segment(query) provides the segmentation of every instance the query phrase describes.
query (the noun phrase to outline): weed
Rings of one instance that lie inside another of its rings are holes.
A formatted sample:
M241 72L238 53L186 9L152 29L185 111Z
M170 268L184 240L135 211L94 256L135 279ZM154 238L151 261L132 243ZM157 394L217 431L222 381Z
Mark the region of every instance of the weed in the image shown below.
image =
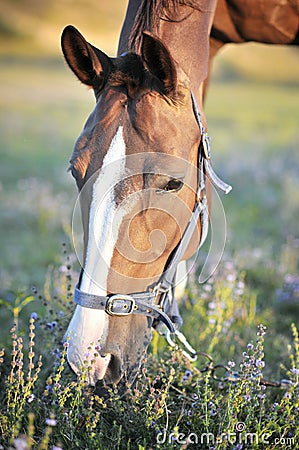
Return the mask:
M1 440L2 448L21 449L80 449L84 448L111 449L166 449L185 448L228 449L263 448L267 450L277 448L283 444L284 448L294 448L299 439L298 430L299 397L298 392L299 364L299 346L298 331L293 323L291 329L293 337L287 348L288 357L280 369L291 382L285 389L266 388L261 382L268 368L266 345L271 326L255 325L256 318L245 300L253 295L244 280L246 274L238 272L234 265L227 262L222 273L214 277L213 286L202 289L195 284L196 278L191 282L184 309L185 327L190 330L193 326L193 315L189 313L191 299L190 292L197 293L200 289L204 295L201 303L192 305L203 314L204 323L194 343L210 344L210 350L215 358L227 359L226 370L238 372L238 376L227 381L219 375L216 380L212 371L202 372L199 362L191 364L178 349L168 350L162 342L162 338L156 335L155 352L150 353L133 386L127 384L123 393L112 387L103 392L87 386L88 373L97 356L92 354L92 345L78 378L74 379L66 363L67 340L63 345L59 343L62 334L57 326L49 329L47 314L51 316L53 322L61 319L58 313L48 313L54 307L48 299L45 318L38 318L35 312L30 315L28 338L20 338L14 326L11 331L11 351L0 352L2 367L9 363L11 369L2 371L2 383L3 389L0 414ZM247 343L237 346L229 344L250 316L252 320L250 326L252 333ZM41 366L41 359L38 355L41 348L51 349L53 358L51 364ZM51 297L51 289L57 290L55 283L49 281L46 294ZM64 285L60 280L60 291L67 296L68 278Z

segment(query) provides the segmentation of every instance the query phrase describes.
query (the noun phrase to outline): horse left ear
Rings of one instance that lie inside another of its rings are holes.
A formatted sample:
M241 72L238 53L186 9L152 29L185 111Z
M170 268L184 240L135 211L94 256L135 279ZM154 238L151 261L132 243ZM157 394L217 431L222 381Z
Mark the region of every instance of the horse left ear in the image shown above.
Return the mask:
M92 87L96 90L102 89L110 74L112 66L112 62L106 54L87 42L78 30L74 27L69 25L63 31L61 39L62 50L67 63L71 69L83 84Z
M169 95L175 92L177 87L177 73L174 61L168 49L161 40L150 32L147 31L143 33L143 38L141 46L141 56L148 70L160 80L164 86L165 94Z

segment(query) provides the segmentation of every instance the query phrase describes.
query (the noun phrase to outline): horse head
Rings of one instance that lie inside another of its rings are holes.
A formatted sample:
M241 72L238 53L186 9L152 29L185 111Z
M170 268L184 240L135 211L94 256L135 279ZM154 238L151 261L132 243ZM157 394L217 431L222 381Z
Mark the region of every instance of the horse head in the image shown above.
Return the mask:
M198 194L198 152L201 135L194 109L188 78L173 59L168 49L159 38L148 32L144 33L140 53L128 53L112 59L88 42L73 26L67 26L62 34L62 48L67 63L82 83L94 90L96 105L74 147L70 168L78 186L84 234L84 254L81 274L77 288L77 305L67 332L69 343L67 355L71 368L78 374L89 355L95 356L88 373L90 385L95 385L99 379L107 383L118 383L121 378L130 382L134 379L150 341L153 320L161 320L168 324L166 314L157 305L162 294L155 288L171 256L178 245L190 219ZM197 247L201 237L201 226L198 220L181 259L189 257ZM149 303L145 293L151 297L153 303Z

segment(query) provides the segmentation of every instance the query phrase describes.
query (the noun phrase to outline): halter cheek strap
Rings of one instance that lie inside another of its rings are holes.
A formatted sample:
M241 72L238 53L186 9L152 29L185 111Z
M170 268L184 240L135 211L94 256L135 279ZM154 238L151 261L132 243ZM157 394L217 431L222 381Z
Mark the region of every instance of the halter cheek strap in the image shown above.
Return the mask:
M182 320L180 316L177 303L174 296L174 286L177 269L179 263L182 259L185 252L196 229L199 219L201 223L201 236L199 247L203 244L207 235L209 223L206 193L206 176L219 189L228 194L232 188L218 177L213 170L211 163L210 139L205 130L202 122L200 113L193 93L191 93L194 114L201 133L201 141L198 152L198 171L197 196L193 211L188 224L179 243L169 259L167 266L160 278L158 282L150 286L147 291L128 295L118 294L103 296L85 293L76 286L74 296L75 303L83 307L102 310L111 316L127 316L133 314L140 314L148 316L155 320L154 327L158 328L161 323L165 325L171 333L175 333L176 328L182 324Z

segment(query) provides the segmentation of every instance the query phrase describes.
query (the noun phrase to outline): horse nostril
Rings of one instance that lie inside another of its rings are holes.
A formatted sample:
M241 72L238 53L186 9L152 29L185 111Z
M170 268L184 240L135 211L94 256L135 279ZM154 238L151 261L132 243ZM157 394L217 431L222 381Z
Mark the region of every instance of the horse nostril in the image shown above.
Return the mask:
M120 357L117 356L113 354L109 354L111 355L110 362L109 362L105 376L105 381L109 384L117 384L120 380L121 379L123 374L122 371L122 365Z

